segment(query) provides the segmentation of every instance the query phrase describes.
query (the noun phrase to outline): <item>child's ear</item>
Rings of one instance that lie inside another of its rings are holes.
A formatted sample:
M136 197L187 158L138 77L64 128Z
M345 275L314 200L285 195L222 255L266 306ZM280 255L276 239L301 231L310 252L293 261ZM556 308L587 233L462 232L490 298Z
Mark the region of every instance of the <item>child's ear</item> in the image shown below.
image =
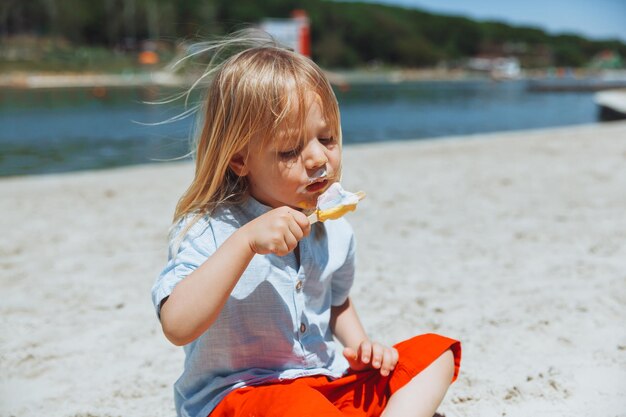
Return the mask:
M242 152L234 154L229 163L229 166L234 173L241 177L247 176L248 170L244 156Z

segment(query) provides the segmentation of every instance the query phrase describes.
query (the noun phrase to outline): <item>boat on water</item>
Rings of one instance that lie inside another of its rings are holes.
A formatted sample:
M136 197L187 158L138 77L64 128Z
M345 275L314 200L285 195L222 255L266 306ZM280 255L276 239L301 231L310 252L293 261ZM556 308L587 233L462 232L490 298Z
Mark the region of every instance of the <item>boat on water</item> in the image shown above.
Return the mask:
M607 121L622 120L626 119L626 88L622 89L610 90L598 92L594 96L594 100L599 109L599 119L602 121Z
M543 78L537 78L529 80L527 86L527 90L535 92L550 92L561 91L565 92L580 91L599 91L626 88L626 71L607 71L594 75L576 76L572 74L568 74L561 76L554 76Z

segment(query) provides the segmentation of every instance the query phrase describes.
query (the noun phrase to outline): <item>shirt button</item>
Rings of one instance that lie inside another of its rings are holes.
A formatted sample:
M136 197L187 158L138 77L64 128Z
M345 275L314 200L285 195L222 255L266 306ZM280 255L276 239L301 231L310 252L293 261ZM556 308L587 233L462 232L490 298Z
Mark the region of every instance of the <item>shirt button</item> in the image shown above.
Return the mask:
M301 329L299 329L301 333L304 333L306 330L306 325L303 323L301 323L300 328Z
M298 281L296 285L296 287L295 287L297 292L300 292L303 286L303 282L302 281Z

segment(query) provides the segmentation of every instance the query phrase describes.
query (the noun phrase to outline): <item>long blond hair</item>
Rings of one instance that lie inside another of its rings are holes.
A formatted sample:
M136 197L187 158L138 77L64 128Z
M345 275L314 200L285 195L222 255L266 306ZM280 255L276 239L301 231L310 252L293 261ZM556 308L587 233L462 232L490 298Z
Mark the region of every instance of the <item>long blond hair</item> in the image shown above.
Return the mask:
M194 144L195 174L192 182L177 204L174 216L175 223L192 213L196 215L190 225L205 214L209 214L218 206L225 203L236 204L241 202L247 197L248 185L245 177L239 177L229 167L230 160L255 140L264 145L273 138L284 123L295 123L293 140L303 140L303 135L306 113L307 94L313 92L320 98L325 119L335 137L341 143L339 112L336 98L329 82L321 69L308 58L280 46L264 32L247 30L241 31L226 39L194 45L190 50L189 57L209 53L212 57L207 69L199 80L208 81L208 87L201 114L202 119Z

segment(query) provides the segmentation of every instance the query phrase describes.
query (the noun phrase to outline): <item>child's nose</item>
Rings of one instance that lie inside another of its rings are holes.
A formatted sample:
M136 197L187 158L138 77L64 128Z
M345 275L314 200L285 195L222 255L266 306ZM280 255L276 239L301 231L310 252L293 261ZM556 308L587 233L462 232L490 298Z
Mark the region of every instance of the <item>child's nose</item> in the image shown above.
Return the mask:
M323 145L316 141L312 141L308 146L307 153L305 161L305 167L310 170L318 168L328 163L328 157L326 156L325 149Z

